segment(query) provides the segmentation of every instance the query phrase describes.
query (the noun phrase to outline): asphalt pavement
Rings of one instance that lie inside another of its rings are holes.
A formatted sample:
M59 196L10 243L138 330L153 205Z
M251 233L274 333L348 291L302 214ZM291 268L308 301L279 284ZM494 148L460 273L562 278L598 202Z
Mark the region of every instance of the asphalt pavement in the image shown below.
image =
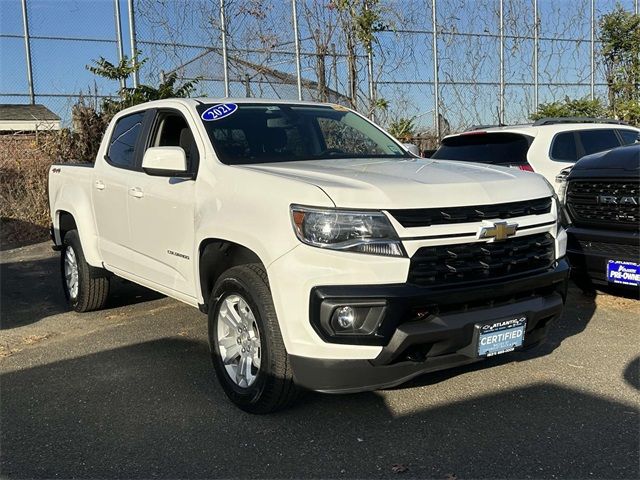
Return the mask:
M537 349L492 359L475 365L428 375L395 389L352 395L308 394L292 409L263 417L243 413L228 402L214 376L206 341L206 317L195 309L125 281L117 280L107 309L87 314L68 313L63 302L57 256L46 243L0 253L0 477L7 478L437 478L441 479L502 478L640 478L639 430L640 301L601 294L591 299L572 288L564 316L554 324L548 341Z

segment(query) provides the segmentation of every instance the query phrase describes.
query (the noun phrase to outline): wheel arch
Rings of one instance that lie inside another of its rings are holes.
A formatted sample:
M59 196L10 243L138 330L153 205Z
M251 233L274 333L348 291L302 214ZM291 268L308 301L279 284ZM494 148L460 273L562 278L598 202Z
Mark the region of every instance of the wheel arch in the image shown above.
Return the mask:
M57 245L61 245L66 233L74 229L78 229L74 216L69 212L65 210L57 210L57 229L55 229L56 236L55 241Z
M256 263L266 266L258 254L249 248L237 243L228 240L216 238L208 238L201 241L198 251L199 255L198 268L198 275L200 291L203 301L199 306L200 310L205 313L208 311L212 291L213 287L220 276L224 272L230 268L241 265Z
M82 215L67 206L62 206L58 209L56 209L53 221L53 229L54 243L60 247L66 233L76 228L78 232L86 260L89 265L96 267L102 267L102 263L97 244L97 238L93 224L89 219L83 222Z

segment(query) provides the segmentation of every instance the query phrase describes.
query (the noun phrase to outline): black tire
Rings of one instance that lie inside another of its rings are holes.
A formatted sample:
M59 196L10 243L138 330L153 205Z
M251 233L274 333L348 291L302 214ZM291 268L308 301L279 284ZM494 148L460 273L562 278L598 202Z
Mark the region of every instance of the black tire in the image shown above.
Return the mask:
M218 378L228 398L236 405L244 411L255 414L263 414L283 409L293 404L300 394L300 390L294 383L291 365L282 338L265 270L260 264L248 264L231 268L222 274L213 288L208 318L209 342L213 364ZM223 363L217 340L217 330L218 314L223 302L231 295L240 295L252 310L260 333L261 362L254 382L249 386L241 387L232 380Z
M71 230L65 234L63 241L63 249L61 250L60 265L62 284L65 296L68 303L69 307L77 312L87 312L103 308L108 297L110 284L109 273L104 269L93 267L86 262L77 230ZM77 286L78 284L77 293L74 298L68 286L65 275L65 258L70 248L73 251L76 261L78 271Z

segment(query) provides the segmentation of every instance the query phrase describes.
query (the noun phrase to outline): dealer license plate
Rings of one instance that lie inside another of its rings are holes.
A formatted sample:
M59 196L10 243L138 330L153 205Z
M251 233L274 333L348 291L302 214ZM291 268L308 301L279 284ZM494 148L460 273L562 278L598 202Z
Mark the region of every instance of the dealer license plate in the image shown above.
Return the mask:
M485 323L475 325L479 332L477 339L477 352L480 357L488 357L510 352L523 345L526 328L526 316L518 316L518 317Z
M609 260L607 264L607 280L612 283L636 286L640 286L640 265L636 263L625 261Z

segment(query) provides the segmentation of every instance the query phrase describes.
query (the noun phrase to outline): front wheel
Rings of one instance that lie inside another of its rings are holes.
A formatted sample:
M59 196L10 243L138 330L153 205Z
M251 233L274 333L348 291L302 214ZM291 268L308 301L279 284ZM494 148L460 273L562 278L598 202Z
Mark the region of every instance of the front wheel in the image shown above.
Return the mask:
M281 335L266 274L263 267L257 263L232 268L223 273L213 289L211 306L209 312L209 339L212 358L217 376L228 398L242 410L252 413L269 413L286 407L293 403L298 395L300 389L294 384L291 366Z

